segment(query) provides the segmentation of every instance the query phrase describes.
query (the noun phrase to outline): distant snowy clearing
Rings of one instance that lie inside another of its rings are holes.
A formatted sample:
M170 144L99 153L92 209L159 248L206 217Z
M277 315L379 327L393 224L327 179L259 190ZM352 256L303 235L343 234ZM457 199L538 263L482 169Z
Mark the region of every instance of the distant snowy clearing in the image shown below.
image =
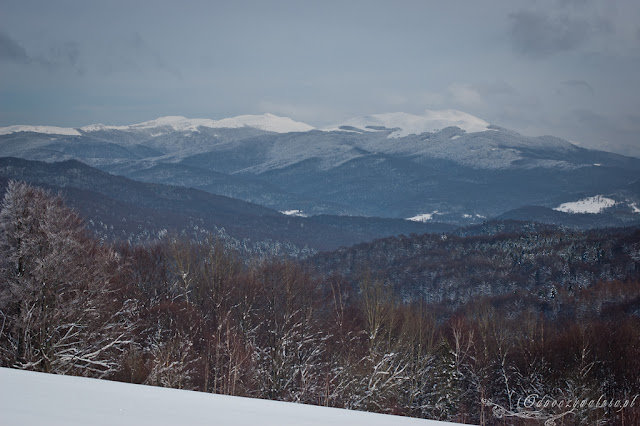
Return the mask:
M301 217L309 217L301 210L284 210L279 212L285 215Z
M420 214L413 217L407 218L405 220L425 223L432 220L434 215L440 213L437 211L435 211L431 213Z
M10 369L0 367L0 415L2 424L15 426L45 424L49 426L64 425L135 425L139 426L186 425L269 425L278 426L329 425L333 426L420 425L424 426L453 425L450 423L329 408L248 398L234 397L197 392L128 384L79 377L63 376Z
M615 200L600 195L587 198L574 202L564 203L554 209L554 210L567 213L582 214L588 213L592 214L596 214L607 208L614 206L616 204Z

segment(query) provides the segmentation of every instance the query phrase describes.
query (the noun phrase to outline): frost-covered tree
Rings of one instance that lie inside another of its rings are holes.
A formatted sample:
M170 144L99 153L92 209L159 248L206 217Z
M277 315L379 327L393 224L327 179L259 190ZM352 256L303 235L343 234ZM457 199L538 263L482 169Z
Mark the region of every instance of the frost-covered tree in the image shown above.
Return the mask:
M104 377L113 373L119 368L121 356L131 344L135 303L127 301L125 288L119 281L121 264L113 251L100 245L88 235L78 214L64 205L62 198L21 182L10 182L0 209L0 321L3 325L0 331L0 354L3 365L47 372Z
M266 263L258 268L257 273L244 284L245 301L251 300L241 308L239 313L245 317L242 321L244 332L253 353L254 377L257 396L290 401L319 403L323 399L324 389L322 385L326 363L324 359L328 335L320 329L318 303L320 299L316 282L303 270L291 264L276 261Z
M359 307L362 317L362 333L367 341L367 349L358 361L350 365L350 374L354 377L353 386L346 404L346 408L380 411L390 411L397 403L398 397L408 380L408 368L407 355L401 347L401 343L397 338L397 328L398 322L396 305L394 300L391 286L383 281L372 278L370 273L366 272L360 281Z

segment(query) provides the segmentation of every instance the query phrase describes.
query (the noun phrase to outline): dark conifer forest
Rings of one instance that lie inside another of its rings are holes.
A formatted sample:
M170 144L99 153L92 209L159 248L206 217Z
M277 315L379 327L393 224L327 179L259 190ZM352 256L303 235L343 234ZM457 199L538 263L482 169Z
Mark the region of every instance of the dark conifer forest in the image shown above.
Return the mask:
M271 399L476 424L537 424L548 419L559 424L640 424L640 402L634 399L640 391L640 231L636 228L579 231L519 222L495 222L453 233L392 237L299 260L283 258L257 259L236 252L211 235L196 240L177 233L145 244L100 241L61 197L25 183L11 181L2 203L0 215L0 366L231 395ZM559 401L579 401L570 406L532 404L536 397ZM580 401L600 401L598 408Z

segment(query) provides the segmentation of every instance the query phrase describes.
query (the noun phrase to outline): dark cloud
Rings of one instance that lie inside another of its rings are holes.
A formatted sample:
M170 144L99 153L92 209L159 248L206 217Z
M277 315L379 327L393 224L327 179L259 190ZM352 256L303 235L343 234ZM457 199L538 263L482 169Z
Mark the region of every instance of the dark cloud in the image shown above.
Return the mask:
M587 82L583 80L572 80L574 79L570 80L564 81L560 83L563 87L566 87L572 89L576 89L588 92L593 96L595 92L592 86Z
M28 55L26 51L20 44L7 34L0 30L0 61L7 62L12 62L22 64L26 64L31 62L31 59Z
M24 47L10 36L4 32L0 31L0 61L21 64L38 67L51 71L62 68L74 70L78 74L82 73L80 63L80 51L76 43L69 42L51 46L46 52L40 55L29 55Z
M514 48L521 53L534 57L543 57L562 52L574 50L584 44L590 36L593 30L592 26L586 21L574 20L567 16L552 17L541 12L527 11L520 11L509 15L510 24L509 31Z

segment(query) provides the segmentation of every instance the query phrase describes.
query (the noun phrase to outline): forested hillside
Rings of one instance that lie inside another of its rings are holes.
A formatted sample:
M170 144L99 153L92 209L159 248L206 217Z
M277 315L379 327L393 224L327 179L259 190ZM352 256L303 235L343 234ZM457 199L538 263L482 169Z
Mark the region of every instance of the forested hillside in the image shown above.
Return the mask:
M336 268L332 274L318 274L307 265L280 259L248 263L215 239L166 238L150 245L100 244L83 226L82 219L57 197L22 183L10 183L0 213L0 366L31 370L103 378L128 382L480 424L502 424L501 416L512 424L537 424L537 420L560 419L571 424L604 422L632 424L640 421L639 404L619 409L613 406L571 408L523 406L522 401L533 394L559 399L632 400L640 387L640 282L638 278L638 233L633 229L581 234L550 230L537 236L532 234L459 237L418 236L376 242L379 252L362 272ZM412 298L409 270L382 277L378 268L410 258L413 252L430 265L423 269L449 273L448 281L431 281L432 291L436 294L474 294L458 303L431 303L424 293ZM499 285L477 293L470 284L476 275L490 284L490 269ZM349 252L356 261L366 245L335 254L339 259Z
M184 235L196 239L212 233L246 255L287 255L293 257L305 257L317 250L329 250L376 238L404 233L441 232L453 230L455 226L436 223L422 223L395 219L331 216L302 217L289 215L255 204L190 188L160 184L144 183L109 174L75 160L53 163L0 157L0 195L4 192L8 182L13 179L30 183L62 194L67 202L86 218L88 228L103 241L127 241L131 243L144 243L156 240L170 233Z
M565 230L551 226L512 222L492 222L481 226L439 236L430 234L392 237L316 255L310 262L323 274L336 273L351 278L353 282L366 271L389 283L407 300L423 300L429 303L444 303L459 306L478 296L493 296L517 293L534 295L542 300L549 300L562 290L572 294L595 283L640 278L640 230L636 228L581 231Z

